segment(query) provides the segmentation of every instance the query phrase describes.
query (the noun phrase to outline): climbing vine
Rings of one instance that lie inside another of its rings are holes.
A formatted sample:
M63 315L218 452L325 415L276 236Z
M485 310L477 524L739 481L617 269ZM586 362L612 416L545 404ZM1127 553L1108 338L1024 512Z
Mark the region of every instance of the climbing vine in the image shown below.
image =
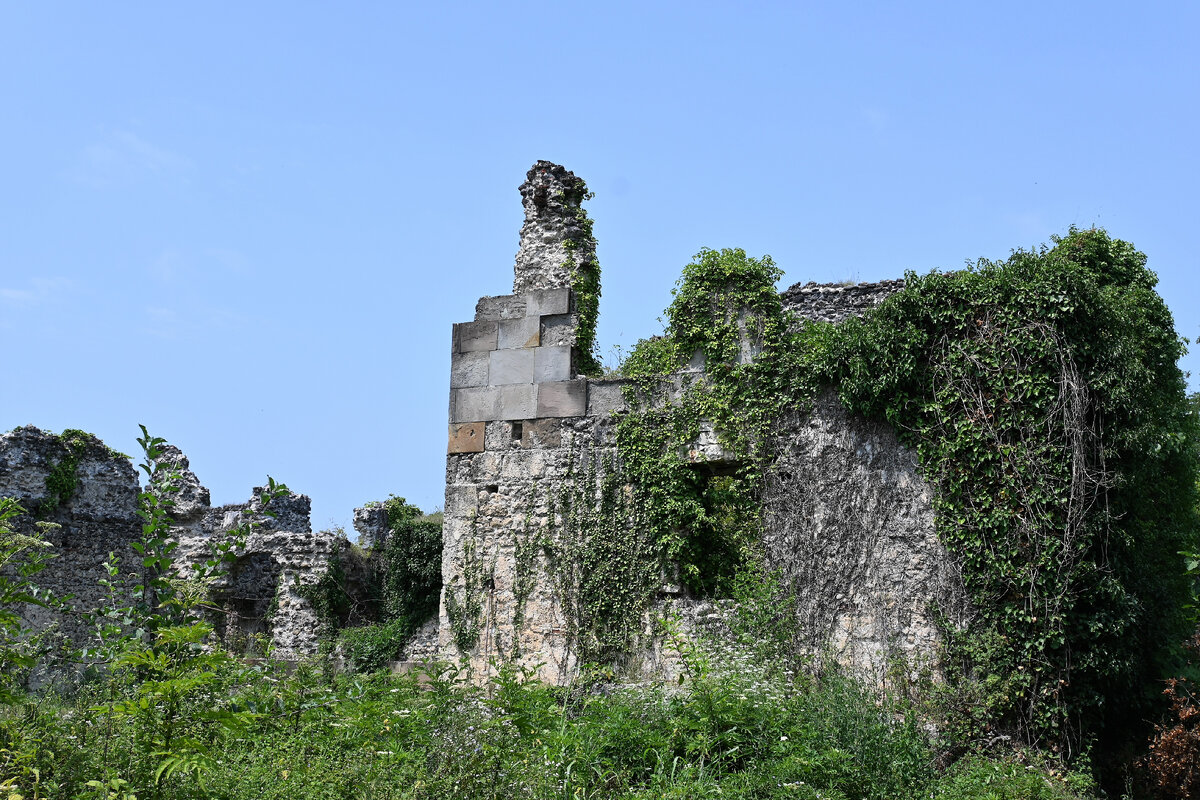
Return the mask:
M792 326L774 286L783 273L768 256L751 259L741 249L705 250L685 267L668 311L666 335L639 343L620 368L629 381L624 393L632 410L618 424L618 442L642 514L647 520L662 557L680 569L682 579L696 591L728 596L738 570L756 559L761 534L760 499L764 473L771 460L771 430L784 409L807 406L825 372L822 359L828 351L829 325ZM716 434L719 452L707 452L699 440Z
M514 660L521 656L520 634L525 622L526 606L537 584L538 570L538 556L545 543L545 534L541 528L533 524L532 519L539 491L536 482L530 491L525 512L522 519L521 530L515 534L513 560L513 600L512 627L514 632L511 655Z
M1162 674L1176 645L1184 640L1188 618L1182 607L1188 590L1178 554L1196 540L1194 424L1187 411L1182 374L1175 365L1183 350L1142 253L1099 230L1074 231L1037 251L1018 251L1003 262L980 261L962 272L907 277L906 287L865 318L843 324L834 361L843 399L853 410L889 420L921 457L922 469L935 485L938 537L962 562L964 582L978 614L973 630L1006 646L988 648L971 673L1009 676L1010 690L997 700L985 724L1008 726L1027 739L1050 740L1068 748L1078 743L1081 731L1135 725L1149 681Z
M659 565L635 507L630 503L631 490L613 453L582 445L577 447L572 442L570 468L551 505L550 514L555 523L553 534L542 544L549 575L567 621L567 639L582 664L613 664L628 652L659 574Z
M88 445L98 441L92 434L76 429L67 429L56 437L67 453L51 468L45 479L47 494L36 507L36 516L40 519L45 519L51 515L60 507L69 502L78 486L77 468L79 460Z
M583 200L592 198L594 194L588 191L586 183L577 177L568 199L576 205L575 215L580 232L578 238L565 240L564 246L569 255L564 265L570 275L577 319L576 344L579 362L576 366L579 373L586 375L599 375L602 370L597 354L596 332L599 310L600 288L600 267L595 255L597 243L593 233L593 222L580 204Z
M483 624L484 594L487 585L494 581L494 564L485 564L484 557L478 550L479 537L476 528L476 518L472 518L471 529L463 541L461 575L453 577L445 587L444 598L446 613L457 648L464 658L478 644Z
M835 325L789 319L773 286L781 274L769 258L748 258L741 250L703 251L685 268L667 315L666 335L639 343L622 367L630 409L618 425L619 449L637 508L664 563L676 564L692 589L719 594L746 568L757 568L763 476L773 461L772 434L784 410L806 408L822 385L833 384L851 410L890 422L920 457L922 470L936 487L936 526L941 541L961 563L963 581L977 616L968 633L948 636L962 689L983 675L1006 675L1003 691L990 692L987 709L971 711L978 730L999 728L1072 751L1086 730L1116 729L1135 721L1147 688L1185 637L1187 584L1177 552L1195 548L1196 437L1176 362L1183 350L1142 254L1100 230L1073 231L1036 252L1018 251L1002 262L981 261L955 273L906 276L906 287L862 318ZM1130 717L1116 719L1116 708L1133 709Z

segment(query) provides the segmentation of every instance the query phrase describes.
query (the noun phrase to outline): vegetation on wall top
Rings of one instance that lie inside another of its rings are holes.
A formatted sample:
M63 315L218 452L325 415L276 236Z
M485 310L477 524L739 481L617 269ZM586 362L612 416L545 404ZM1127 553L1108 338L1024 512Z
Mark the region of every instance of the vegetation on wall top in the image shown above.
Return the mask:
M685 269L669 309L665 336L640 343L622 366L632 411L619 424L619 439L624 468L665 563L676 563L696 590L727 593L735 575L760 565L758 498L770 459L770 429L784 408L804 408L822 384L834 384L850 409L891 423L920 456L922 470L935 487L938 537L962 564L963 579L977 616L967 634L949 631L949 675L963 699L950 723L968 734L997 729L1074 753L1084 739L1124 733L1145 714L1154 679L1167 675L1193 617L1184 609L1190 592L1179 551L1196 549L1196 431L1176 363L1183 349L1142 254L1103 230L1075 230L1038 251L1017 251L1001 262L981 261L955 273L906 276L906 287L864 317L836 325L788 319L773 285L781 275L769 258L749 259L741 250L703 251ZM717 479L694 463L694 445L706 423L715 428L734 468ZM704 360L704 374L676 372L699 354Z

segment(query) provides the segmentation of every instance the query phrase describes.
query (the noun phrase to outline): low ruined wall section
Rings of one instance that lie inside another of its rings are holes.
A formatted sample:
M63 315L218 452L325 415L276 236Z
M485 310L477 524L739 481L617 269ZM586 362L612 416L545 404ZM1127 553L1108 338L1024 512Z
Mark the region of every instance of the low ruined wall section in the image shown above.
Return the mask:
M329 533L313 533L309 519L310 499L305 495L290 495L272 503L273 518L262 514L261 489L245 504L210 507L209 494L189 468L188 459L176 448L168 446L162 457L179 473L178 492L173 493L173 534L179 544L174 557L183 570L207 557L208 545L248 518L259 522L228 574L213 589L225 612L218 620L218 634L233 646L244 645L256 634L282 658L316 653L317 622L309 603L302 596L300 586L318 580L326 565L335 538ZM108 599L99 579L108 577L104 565L111 552L118 560L121 575L140 572L141 557L131 546L143 537L138 513L139 476L127 457L114 453L94 437L77 457L77 488L69 499L45 518L56 525L46 537L55 556L36 582L60 595L71 595L76 611L96 609ZM30 513L18 518L18 530L32 534L37 531L33 512L47 499L46 477L70 454L60 438L28 425L0 437L0 496L16 497ZM56 626L77 645L86 645L91 632L80 613L60 614L29 605L21 612L28 625L37 631Z

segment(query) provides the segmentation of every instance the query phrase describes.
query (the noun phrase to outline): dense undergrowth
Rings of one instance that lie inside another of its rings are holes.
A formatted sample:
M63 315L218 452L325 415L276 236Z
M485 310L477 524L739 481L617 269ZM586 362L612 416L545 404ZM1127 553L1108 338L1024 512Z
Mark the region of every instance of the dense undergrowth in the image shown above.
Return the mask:
M942 726L967 740L1007 736L1070 758L1096 747L1106 765L1117 762L1160 710L1158 681L1181 670L1181 645L1197 622L1181 552L1197 550L1197 425L1177 363L1184 350L1143 254L1101 230L1073 230L1048 246L950 273L907 274L905 287L870 312L837 325L789 319L774 288L781 274L768 257L750 259L741 250L703 251L685 269L668 312L666 335L640 343L623 365L632 412L619 422L624 467L665 561L677 563L695 592L725 592L740 573L761 571L763 477L773 466L772 434L787 409L805 409L821 386L833 386L849 409L889 423L920 456L921 471L933 486L938 538L958 561L974 617L965 631L947 625ZM693 462L705 424L714 428L735 470L715 481ZM677 372L699 357L706 368L701 376Z
M0 781L10 797L43 798L312 798L748 798L1065 798L1090 797L1090 779L1034 761L973 754L946 770L937 766L938 751L915 717L837 676L799 684L699 673L680 689L646 688L599 692L548 687L505 670L488 688L477 688L442 677L339 674L313 661L290 673L283 665L247 668L226 660L192 676L195 686L175 697L173 707L133 674L76 687L68 695L31 697L0 712ZM125 701L133 702L131 710L113 713Z

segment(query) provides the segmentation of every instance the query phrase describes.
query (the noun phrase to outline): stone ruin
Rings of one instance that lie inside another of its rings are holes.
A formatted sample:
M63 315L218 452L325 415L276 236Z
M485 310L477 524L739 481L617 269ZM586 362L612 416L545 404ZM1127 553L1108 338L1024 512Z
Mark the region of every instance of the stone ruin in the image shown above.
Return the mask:
M582 207L583 183L563 167L539 160L520 189L525 212L511 295L481 297L473 320L453 325L442 561L443 593L438 618L422 630L429 641L408 646L407 653L467 663L477 678L485 678L506 661L530 670L548 682L569 683L581 666L567 605L569 589L554 579L545 551L532 544L558 535L562 520L553 498L587 463L616 463L615 422L626 409L621 379L580 375L580 318L572 265L595 259ZM918 471L916 457L886 425L851 415L828 390L808 410L797 409L776 422L774 449L780 455L765 487L765 551L795 597L794 617L810 651L830 654L858 675L878 678L894 658L923 663L933 655L940 635L933 614L965 609L961 578L934 534L931 488ZM279 503L276 518L265 517L216 593L225 613L218 634L229 644L268 640L277 656L296 658L316 652L318 620L299 589L318 580L344 539L311 530L308 497L294 494ZM42 584L88 608L100 600L104 561L111 551L129 566L139 562L130 545L140 537L137 476L129 461L92 439L77 459L78 490L48 518L59 525L49 537L58 557L40 577ZM260 508L260 489L247 504L213 507L183 454L172 448L164 455L181 471L182 485L173 514L182 562L200 558L208 542ZM46 477L69 454L59 438L25 426L0 437L0 493L33 508L47 496ZM670 610L691 633L721 619L722 605L688 595L677 581L665 575L644 631L625 667L632 677L668 679L677 667L669 647L653 635L652 617ZM869 309L903 286L902 280L867 284L796 285L782 293L783 304L798 318L836 322ZM710 428L692 446L698 469L721 471L728 457ZM86 635L78 619L31 609L27 618L38 629L54 624L76 640ZM380 509L356 509L355 522L368 545L387 534ZM692 380L705 368L700 358L675 377Z
M204 558L208 543L242 522L248 510L259 523L226 576L214 586L214 600L222 609L216 632L221 640L237 651L255 653L269 647L278 658L296 658L316 653L318 620L299 588L318 579L338 541L334 533L311 531L309 498L299 493L277 499L270 505L275 517L261 515L261 487L247 503L212 507L209 493L190 470L188 461L177 448L167 446L162 458L180 472L179 490L174 496L172 535L177 539L176 563L186 567ZM55 526L40 536L51 543L55 557L37 577L38 584L61 596L70 595L75 608L88 610L100 607L106 601L106 591L99 581L107 576L104 564L113 555L122 575L141 572L141 557L131 546L142 539L142 522L137 513L140 486L137 472L127 457L111 451L95 437L88 437L75 455L78 486L67 500L43 517ZM49 496L46 479L56 465L73 456L61 438L28 425L0 436L0 497L14 497L30 513L42 506ZM92 633L83 617L27 606L24 616L34 630L55 627L77 645L85 644ZM36 532L34 512L17 518L17 531L29 534Z
M530 555L529 542L555 535L563 520L553 507L554 492L581 472L582 461L616 463L615 420L625 408L621 379L597 379L578 374L577 307L563 241L577 234L581 199L574 174L548 162L537 162L520 189L526 211L511 295L480 298L474 320L454 325L452 343L440 643L443 658L466 660L477 675L488 675L507 660L534 671L547 682L570 683L580 666L564 588L554 580L544 552ZM812 652L828 652L857 674L878 677L895 656L919 663L931 658L939 637L934 611L963 608L961 578L935 536L930 486L919 474L915 453L901 445L888 426L852 416L828 390L813 407L778 421L776 449L781 455L766 488L766 552L796 596L796 620ZM781 295L785 305L797 318L835 322L863 313L903 286L902 280L867 284L795 285ZM653 609L647 616L646 635L626 666L630 674L662 678L672 675L670 657L652 634ZM686 623L721 616L712 604L688 596L673 580L663 580L657 611L670 607ZM719 469L726 455L709 429L691 451L699 469ZM684 372L703 371L694 360ZM474 635L459 638L455 625Z

